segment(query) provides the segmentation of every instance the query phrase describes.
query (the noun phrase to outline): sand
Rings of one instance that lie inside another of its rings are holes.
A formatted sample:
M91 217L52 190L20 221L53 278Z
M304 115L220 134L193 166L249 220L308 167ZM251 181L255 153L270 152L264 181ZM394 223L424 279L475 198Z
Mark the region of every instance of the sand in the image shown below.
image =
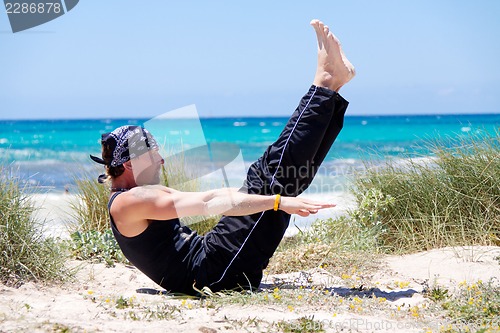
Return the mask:
M500 279L500 247L464 247L439 249L403 256L383 256L378 271L368 273L369 284L376 288L366 289L352 288L353 277L334 276L320 268L307 271L281 275L266 275L261 286L262 290L253 295L262 302L243 302L210 306L209 300L178 298L167 295L147 294L146 291L162 292L162 289L133 267L118 264L111 268L103 264L75 261L67 261L68 269L78 268L76 280L49 286L37 283L27 283L17 288L0 285L0 332L246 332L277 332L276 323L284 322L291 323L300 318L314 318L310 325L320 322L326 332L422 332L431 328L434 333L447 321L438 315L434 318L423 320L410 316L412 309L426 308L431 302L424 296L424 290L433 286L444 286L452 291L461 283L473 283L479 280L488 281L492 278ZM53 235L59 233L64 237L64 223L61 219L71 196L45 195L34 198L44 207L37 213L52 221L54 228L48 232ZM306 297L313 290L321 290L316 302L293 303L279 302L276 293L297 293ZM379 308L372 305L382 299L385 303ZM370 304L362 297L370 297ZM397 315L403 311L409 315Z
M397 332L421 332L428 326L438 327L443 321L438 318L433 322L421 322L412 318L394 318L394 309L400 307L408 308L421 306L429 302L422 293L427 283L438 283L450 287L456 286L466 278L469 284L479 280L488 281L491 277L500 278L500 266L494 258L500 255L500 247L467 247L442 249L405 256L388 256L383 259L382 269L373 275L373 284L379 286L364 295L386 299L383 311L369 310L361 313L329 304L305 304L292 310L285 304L275 303L271 299L268 304L230 304L222 306L209 307L201 300L181 299L163 295L150 295L139 291L150 290L161 291L161 289L135 268L119 264L109 269L103 264L72 261L68 262L69 267L80 266L76 281L54 286L46 286L34 283L27 283L18 288L0 286L0 332L52 332L63 328L73 332L249 332L270 331L271 324L283 321L291 322L302 317L309 317L324 324L325 332L339 332L342 328L358 332L386 331ZM333 276L320 268L306 272L264 277L261 293L272 294L275 287L273 281L299 286L301 277L307 274L309 286L314 285L329 291L322 299L343 297L347 300L356 297L362 298L363 294L351 288L345 278ZM120 297L134 303L123 309L117 308ZM168 318L147 319L158 311ZM256 317L260 322L258 327L253 326Z

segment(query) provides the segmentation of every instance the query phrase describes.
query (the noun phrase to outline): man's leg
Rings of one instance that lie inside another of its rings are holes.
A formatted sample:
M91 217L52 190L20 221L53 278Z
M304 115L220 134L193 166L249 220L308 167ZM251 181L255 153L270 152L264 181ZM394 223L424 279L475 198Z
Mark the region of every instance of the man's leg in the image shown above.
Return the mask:
M302 100L277 140L267 148L262 157L250 166L243 190L249 193L267 195L280 194L284 196L297 196L305 190L311 183L318 169L342 127L344 114L348 103L335 92L323 87L312 86Z
M313 85L304 97L276 142L269 147L264 154L250 169L243 189L249 193L268 194L298 195L309 185L316 171L342 127L344 114L348 103L336 92L354 76L354 69L344 56L339 42L320 21L312 21L318 40L318 67ZM210 286L215 290L240 286L256 286L260 281L263 269L279 244L288 226L290 216L282 211L267 211L262 213L241 217L223 217L214 230L206 235L204 241L208 262L207 269L212 282ZM299 171L305 173L304 178L299 175Z
M344 55L339 41L321 21L314 20L310 23L315 29L318 41L318 65L312 87L302 99L298 107L290 119L276 142L269 147L261 158L250 167L245 189L250 193L269 194L281 194L287 196L296 196L303 192L310 184L334 141L342 128L344 116L348 103L336 92L355 75L354 68Z

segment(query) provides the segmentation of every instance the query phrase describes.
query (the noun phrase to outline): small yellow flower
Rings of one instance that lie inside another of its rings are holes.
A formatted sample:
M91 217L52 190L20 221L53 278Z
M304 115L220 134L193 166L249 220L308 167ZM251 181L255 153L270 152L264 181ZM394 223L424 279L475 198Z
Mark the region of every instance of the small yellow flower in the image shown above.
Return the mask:
M106 303L110 303L112 301L108 298L106 298L105 301Z
M298 300L302 300L303 296L302 295L298 295L297 298Z
M336 317L337 315L337 313L333 313L332 317Z
M181 306L185 307L189 309L192 309L192 304L185 299L183 299L181 303Z
M282 299L281 298L281 295L279 294L279 290L280 289L276 288L273 291L273 297L278 300Z
M448 332L453 330L453 326L450 324L446 325L448 326L440 326L440 332Z
M94 291L93 290L89 290L87 291L88 295L90 295L94 294Z
M288 306L288 310L291 312L293 312L294 308L293 306L289 305Z
M408 287L410 283L411 282L405 281L395 281L395 286L400 289L403 289Z
M350 275L343 273L341 276L341 278L344 280L349 279L352 277Z

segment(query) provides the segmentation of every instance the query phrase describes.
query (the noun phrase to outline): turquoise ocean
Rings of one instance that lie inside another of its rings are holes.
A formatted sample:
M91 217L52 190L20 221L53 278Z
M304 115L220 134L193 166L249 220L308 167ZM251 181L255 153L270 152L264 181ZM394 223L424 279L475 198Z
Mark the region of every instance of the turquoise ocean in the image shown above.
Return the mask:
M157 137L168 155L206 145L237 148L239 166L227 166L228 170L233 169L231 186L237 186L244 174L241 164L247 167L263 153L266 147L276 139L287 121L284 117L237 117L231 118L173 119L102 119L68 120L0 120L0 157L4 175L14 176L37 191L53 192L74 191L75 179L86 173L98 175L102 168L89 160L89 154L100 155L100 135L126 124L143 125ZM430 152L425 148L425 143L440 138L463 138L487 132L494 135L500 134L500 114L471 114L463 115L379 116L346 116L344 127L318 174L318 185L311 192L332 192L345 190L345 181L355 171L363 167L362 160L370 156L377 159L414 157L423 158L430 156ZM230 162L231 158L216 165L214 170ZM201 168L207 161L196 164L192 168Z

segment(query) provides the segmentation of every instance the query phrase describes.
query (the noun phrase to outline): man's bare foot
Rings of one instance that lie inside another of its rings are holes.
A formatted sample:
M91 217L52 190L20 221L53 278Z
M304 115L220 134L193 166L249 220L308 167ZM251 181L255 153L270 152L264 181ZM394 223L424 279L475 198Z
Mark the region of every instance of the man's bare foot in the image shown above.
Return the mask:
M354 67L344 55L340 42L323 22L315 19L310 22L314 29L315 29L318 41L318 60L317 71L313 83L315 86L325 87L338 92L340 88L352 79L355 75L355 71Z

